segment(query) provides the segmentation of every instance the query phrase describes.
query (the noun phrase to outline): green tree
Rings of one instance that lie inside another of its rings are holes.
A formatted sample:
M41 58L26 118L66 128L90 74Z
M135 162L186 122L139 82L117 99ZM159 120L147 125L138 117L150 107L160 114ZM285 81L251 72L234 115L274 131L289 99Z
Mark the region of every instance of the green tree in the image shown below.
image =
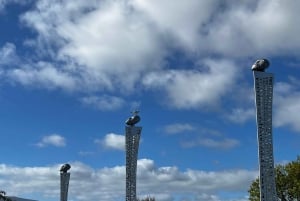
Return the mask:
M288 200L295 200L299 201L300 199L300 156L298 156L296 161L292 161L292 162L287 164L285 168L286 172L287 184L287 189Z
M277 165L275 168L275 172L276 188L278 199L281 201L299 201L300 199L300 156L298 156L296 160L284 165ZM260 201L259 179L259 177L252 182L248 191L249 193L249 200L252 201Z
M256 178L252 183L249 190L248 191L250 195L249 198L250 201L259 201L260 199L259 181L259 178Z

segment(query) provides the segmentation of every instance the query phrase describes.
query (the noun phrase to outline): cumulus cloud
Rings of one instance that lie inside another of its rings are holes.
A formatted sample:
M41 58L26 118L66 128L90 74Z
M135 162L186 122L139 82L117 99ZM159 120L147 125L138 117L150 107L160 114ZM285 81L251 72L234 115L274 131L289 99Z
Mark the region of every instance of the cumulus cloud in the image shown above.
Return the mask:
M66 146L66 141L64 137L60 135L56 134L51 134L53 135L48 135L43 137L40 142L39 141L36 145L39 147L53 146L58 147L62 147Z
M156 0L148 2L141 0L135 0L131 2L133 7L140 11L147 16L149 20L153 22L159 27L159 31L168 34L174 41L187 50L192 50L198 49L198 42L201 31L205 31L206 29L205 25L209 21L211 17L213 12L217 10L218 4L218 0L204 1L196 1L198 0L184 1L176 0L171 2L167 0Z
M75 70L79 70L87 82L89 79L91 85L110 90L120 88L131 91L141 74L149 69L157 69L162 59L165 54L160 41L147 23L123 1L91 1L87 3L78 0L71 4L67 1L51 2L41 0L37 2L37 10L33 10L26 13L22 16L22 21L30 27L38 31L40 40L36 42L52 43L59 47L55 57L66 62L72 61L75 65ZM44 44L36 46L41 46L45 49Z
M102 140L97 139L96 141L95 139L95 143L99 144L108 149L111 149L124 151L125 149L125 137L124 135L120 135L112 133L110 133L106 135L105 136Z
M138 160L137 173L137 196L150 195L165 201L175 200L174 196L183 198L188 194L188 200L193 200L197 197L201 200L215 200L220 196L218 192L228 192L247 195L247 190L250 184L257 176L257 171L242 170L231 170L216 172L211 171L209 172L198 170L190 170L182 171L175 167L156 167L153 160L146 159ZM118 166L107 168L94 169L80 162L70 162L72 169L70 170L71 176L69 190L69 199L81 201L94 200L100 200L109 201L123 199L125 196L125 166ZM43 167L20 167L0 164L0 184L5 187L6 192L10 195L22 196L26 191L26 195L35 195L40 194L44 198L59 199L59 169L61 164Z
M295 1L281 2L275 0L269 1L265 0L253 1L240 1L234 4L226 1L190 1L186 2L176 1L156 1L146 2L139 0L133 1L134 7L147 15L149 19L155 22L161 30L168 33L177 39L177 42L188 50L197 51L202 54L215 53L232 57L239 56L255 55L258 53L282 54L281 49L292 54L292 49L299 53L299 45L297 36L300 30L296 25L299 24L299 20L296 16L299 3ZM287 43L282 43L286 38L290 38ZM277 12L274 20L273 12ZM284 33L288 30L289 33Z
M163 89L166 93L169 105L181 109L189 109L206 106L213 106L221 100L219 99L227 93L233 86L236 74L235 64L229 61L225 60L216 61L211 59L207 59L201 62L199 69L191 70L171 70L163 72L156 73L152 73L145 77L143 81L144 85L148 87L155 88L159 87Z
M289 1L285 3L274 0L270 1L264 0L250 2L242 1L237 4L227 4L227 8L221 12L209 26L209 32L206 37L203 38L201 42L207 41L207 46L212 47L213 51L229 56L231 55L238 56L255 55L268 53L274 55L290 54L299 53L299 45L297 35L300 29L294 25L299 24L299 19L295 19L296 12L295 7L299 6L299 2L293 1ZM286 38L290 38L287 43L282 43ZM274 12L276 12L276 18L272 17ZM289 34L284 32L289 29Z
M98 96L90 92L103 92L109 94L115 92L130 93L138 89L159 91L165 94L161 101L170 107L179 109L212 108L223 102L237 81L239 70L237 64L231 61L237 58L244 60L252 56L263 55L275 56L280 55L294 55L300 53L300 33L298 13L299 2L290 0L283 2L274 0L240 1L234 4L218 0L204 1L180 1L154 0L150 2L139 0L129 0L105 1L93 0L55 1L39 0L20 16L21 23L36 34L35 37L23 39L25 46L36 53L35 58L30 58L16 54L17 46L11 43L5 43L0 50L1 77L5 77L11 81L27 86L51 89L61 89L69 91L82 91L92 94L79 99L84 103L100 110L113 110L123 107L124 101L119 97L106 95ZM299 95L295 92L288 96L290 105L285 104L279 99L277 103L274 121L275 126L291 125L295 131L300 129L297 123L297 117L292 115L286 115L286 111L296 111L299 107L296 101ZM254 117L253 111L244 107L239 107L231 111L227 117L231 122L242 123ZM193 61L186 66L178 67L168 60L174 57L174 52ZM3 0L0 3L0 11L9 3L31 2L29 1ZM211 55L217 55L212 60Z
M36 36L23 42L37 54L34 61L30 58L20 58L22 65L17 66L4 73L10 79L28 86L37 86L57 89L78 90L92 92L98 91L127 93L143 87L166 92L166 101L169 106L181 109L197 108L217 104L233 85L237 79L238 66L229 60L237 58L243 59L260 54L268 55L297 54L300 49L300 40L298 36L300 31L298 13L299 2L290 0L286 2L261 0L251 2L245 1L240 1L234 4L218 0L204 1L180 1L154 0L150 2L139 0L127 0L107 1L91 0L57 1L37 0L35 5L21 15L20 20L27 28L36 32ZM174 57L174 52L193 61L188 66L184 66L185 70L175 68L169 59ZM212 55L217 55L216 59L205 59ZM44 58L50 59L50 64L45 64ZM4 46L13 50L13 45Z

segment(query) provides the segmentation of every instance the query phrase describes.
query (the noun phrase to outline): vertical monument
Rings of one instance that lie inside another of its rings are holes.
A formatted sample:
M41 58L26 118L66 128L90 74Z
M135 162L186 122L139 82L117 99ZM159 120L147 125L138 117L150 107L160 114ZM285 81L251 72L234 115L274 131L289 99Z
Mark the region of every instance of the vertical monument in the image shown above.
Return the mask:
M273 152L272 122L272 110L273 88L273 74L264 72L269 65L269 61L265 59L262 59L257 61L253 64L252 68L254 79L255 98L256 108L257 133L258 145L259 166L260 180L260 201L273 201L277 200L275 181L274 161Z
M135 201L137 200L136 193L136 181L137 161L139 143L142 127L137 127L134 125L140 121L140 117L138 115L138 111L133 112L133 116L126 120L126 173L126 201Z
M61 194L60 195L60 201L67 201L68 197L68 190L70 177L70 173L66 171L68 171L71 167L69 164L65 164L61 167L60 172L60 187L61 191L60 189Z

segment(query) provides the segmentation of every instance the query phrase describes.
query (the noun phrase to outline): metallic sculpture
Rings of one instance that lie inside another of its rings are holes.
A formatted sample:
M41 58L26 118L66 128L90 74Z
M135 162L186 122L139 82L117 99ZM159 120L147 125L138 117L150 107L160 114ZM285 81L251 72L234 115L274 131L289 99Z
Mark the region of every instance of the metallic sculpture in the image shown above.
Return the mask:
M132 115L131 117L127 119L125 123L130 126L133 126L140 121L140 116L138 116L138 112L140 111L134 111L133 113L133 117Z
M272 110L273 88L273 74L264 72L264 71L269 65L269 61L265 59L262 59L255 62L252 67L254 79L255 96L256 110L257 132L258 145L259 167L260 177L260 201L275 201L277 196L276 193L275 178L274 163L273 150L272 127Z
M60 169L60 187L61 191L60 198L61 201L67 201L68 197L68 190L70 177L70 173L68 172L67 171L72 167L68 164L64 164Z
M61 172L65 173L72 167L68 164L65 164L61 167L60 172Z
M126 120L126 122L125 122L127 126L125 127L126 131L126 201L135 201L137 200L136 193L136 182L137 160L139 144L139 143L142 127L137 127L134 125L140 121L140 117L138 115L138 111L134 111L136 112L133 112L133 116Z
M258 60L252 65L252 69L253 71L257 71L264 72L266 68L268 68L270 64L270 62L266 59L260 59Z

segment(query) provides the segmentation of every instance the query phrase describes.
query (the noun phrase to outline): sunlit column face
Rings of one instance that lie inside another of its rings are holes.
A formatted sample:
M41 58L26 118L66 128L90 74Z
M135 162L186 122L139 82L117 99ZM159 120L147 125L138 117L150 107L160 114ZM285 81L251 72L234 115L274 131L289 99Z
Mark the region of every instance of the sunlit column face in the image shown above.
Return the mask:
M126 128L126 201L136 201L136 181L137 161L139 143L141 132L142 127L128 126Z
M260 71L254 71L255 96L256 110L257 128L258 150L259 159L260 181L260 187L261 201L273 201L276 199L275 176L274 169L273 148L272 125L272 110L273 88L273 74Z
M70 173L65 172L61 172L60 177L61 175L60 179L61 177L61 201L67 201L68 197L68 190L70 177Z

